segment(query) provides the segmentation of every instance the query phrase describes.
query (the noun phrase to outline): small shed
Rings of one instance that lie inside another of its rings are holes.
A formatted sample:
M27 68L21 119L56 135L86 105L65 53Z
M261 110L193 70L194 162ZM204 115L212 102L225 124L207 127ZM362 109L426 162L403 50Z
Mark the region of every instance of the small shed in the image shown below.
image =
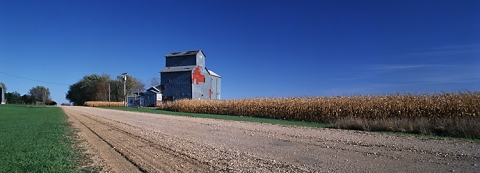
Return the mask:
M220 99L221 89L221 76L205 67L205 59L206 57L202 50L192 50L194 51L177 52L173 52L166 55L166 67L161 70L161 81L160 90L162 93L162 101L172 101L180 99L191 99L214 100Z
M162 94L159 88L159 86L155 87L156 86L153 86L149 88L144 92L136 93L133 95L128 96L128 106L131 107L138 107L136 106L145 107L154 107L159 105L160 103L161 105Z
M136 93L133 95L127 96L127 101L128 107L143 107L145 105L144 102L145 104L144 97L140 95L138 94L140 93Z
M159 86L153 87L155 86L153 86L149 88L144 92L140 94L144 97L144 106L146 106L153 107L158 105L161 104L162 98L162 94L159 88Z

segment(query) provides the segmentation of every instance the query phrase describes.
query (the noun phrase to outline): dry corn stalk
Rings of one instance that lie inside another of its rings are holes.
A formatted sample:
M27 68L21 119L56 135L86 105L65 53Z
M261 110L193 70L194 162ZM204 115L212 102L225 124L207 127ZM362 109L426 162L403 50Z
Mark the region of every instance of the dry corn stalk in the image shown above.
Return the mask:
M372 119L397 118L415 118L420 117L433 118L456 117L478 117L480 112L480 92L456 92L458 93L424 94L418 95L410 94L366 95L319 97L302 97L280 98L260 98L233 100L180 100L172 102L168 102L160 105L160 109L183 112L230 115L295 120L299 121L320 122L329 122L344 117L350 117Z
M85 106L94 107L123 107L124 105L124 103L122 102L112 102L108 103L110 102L100 101L88 101L84 103Z

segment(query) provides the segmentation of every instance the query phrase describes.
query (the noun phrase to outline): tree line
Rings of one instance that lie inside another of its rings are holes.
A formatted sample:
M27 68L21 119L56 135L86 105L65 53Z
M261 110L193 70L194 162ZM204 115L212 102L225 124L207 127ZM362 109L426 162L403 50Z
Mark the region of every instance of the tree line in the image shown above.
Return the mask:
M75 105L82 106L87 101L110 101L115 102L119 102L124 101L124 84L123 75L116 76L116 79L111 79L110 75L106 74L100 75L96 74L84 76L81 80L69 86L69 90L66 94L66 98ZM135 92L143 92L145 89L145 84L139 80L129 75L126 75L126 94L129 95L133 94Z
M5 93L4 98L5 96L5 102L8 104L32 104L38 102L43 102L44 104L51 105L57 105L57 103L51 99L50 95L50 91L48 87L40 86L32 87L27 94L22 95L16 91L12 92L6 92L7 88L5 84L1 82L0 83Z

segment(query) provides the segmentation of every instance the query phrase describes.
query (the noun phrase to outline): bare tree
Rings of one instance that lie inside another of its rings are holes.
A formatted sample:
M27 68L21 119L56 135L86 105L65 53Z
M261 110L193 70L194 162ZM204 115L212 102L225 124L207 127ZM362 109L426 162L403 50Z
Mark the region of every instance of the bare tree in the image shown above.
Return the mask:
M155 87L161 84L159 79L157 78L152 78L150 81L150 85L152 86L156 86Z
M135 78L136 80L136 84L134 88L135 88L135 92L142 92L144 91L146 86L145 85L141 80Z

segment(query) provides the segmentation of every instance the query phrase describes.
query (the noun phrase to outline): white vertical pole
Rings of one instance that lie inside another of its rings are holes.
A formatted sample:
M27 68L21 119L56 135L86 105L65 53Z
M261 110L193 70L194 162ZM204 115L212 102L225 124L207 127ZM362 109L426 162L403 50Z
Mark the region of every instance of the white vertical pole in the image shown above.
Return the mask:
M126 78L127 73L123 73L124 77L124 106L127 107L128 105L127 101L126 88L126 84L127 76Z

